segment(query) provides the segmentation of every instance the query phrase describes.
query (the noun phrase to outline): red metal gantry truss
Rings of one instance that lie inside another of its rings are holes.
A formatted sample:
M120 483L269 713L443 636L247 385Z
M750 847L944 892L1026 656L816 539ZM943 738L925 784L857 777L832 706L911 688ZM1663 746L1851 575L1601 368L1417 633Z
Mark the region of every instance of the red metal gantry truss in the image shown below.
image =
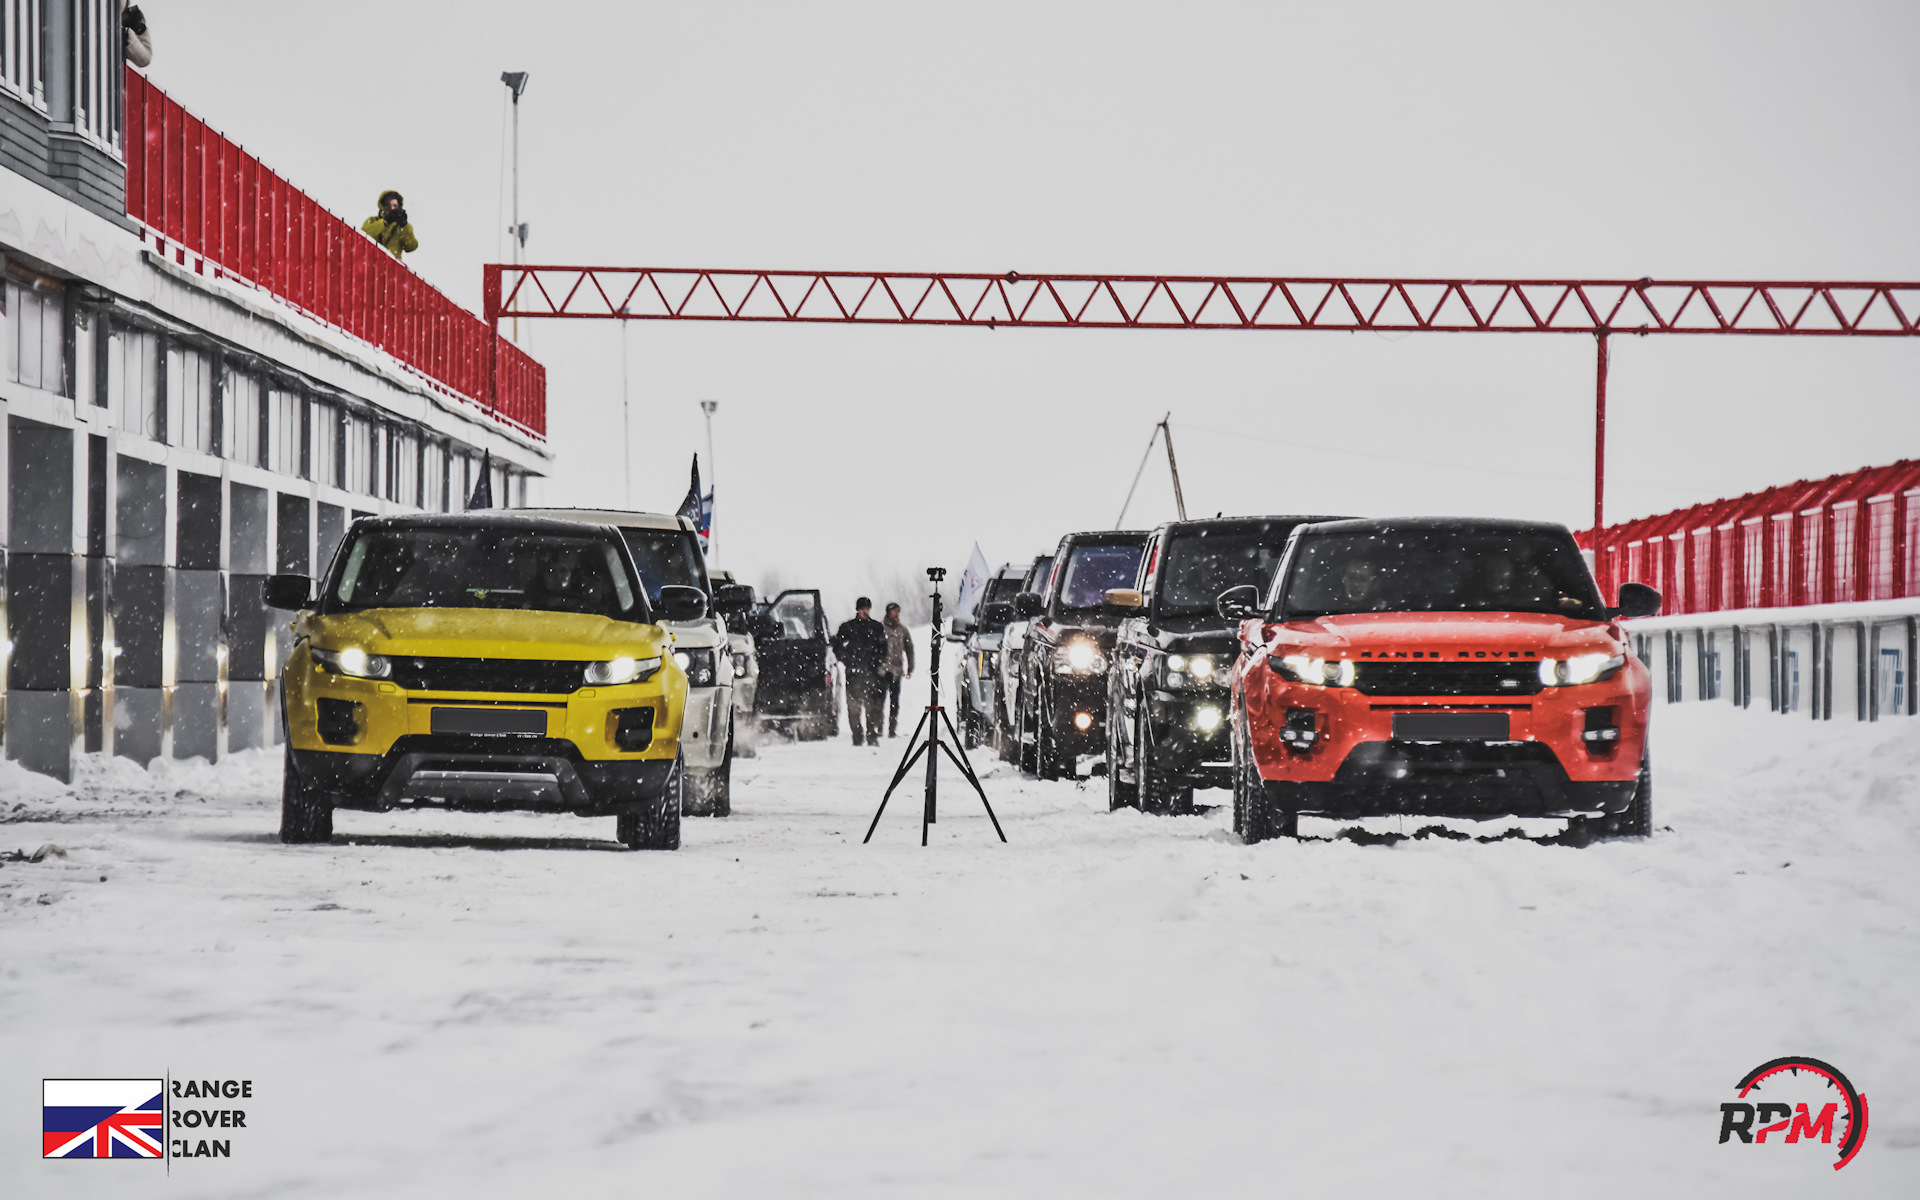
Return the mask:
M484 269L485 318L495 328L506 317L1108 329L1201 329L1588 334L1597 340L1593 539L1604 530L1605 419L1609 337L1614 333L1848 337L1912 337L1920 335L1920 282L1860 282L1453 279L896 272L730 270L488 264Z

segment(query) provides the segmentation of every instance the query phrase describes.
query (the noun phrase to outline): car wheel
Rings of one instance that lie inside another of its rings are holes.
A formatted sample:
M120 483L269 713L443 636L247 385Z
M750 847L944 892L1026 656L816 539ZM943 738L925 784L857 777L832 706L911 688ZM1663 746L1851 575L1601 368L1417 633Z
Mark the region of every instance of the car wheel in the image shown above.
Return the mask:
M735 734L734 723L730 717L727 744L721 766L713 773L710 815L717 817L729 817L731 812L730 792L731 778L731 767L735 754Z
M1259 775L1250 753L1240 753L1236 746L1234 787L1235 821L1236 830L1247 845L1266 840L1268 827L1264 784Z
M1037 754L1038 726L1037 716L1033 711L1032 699L1028 688L1023 687L1019 719L1016 724L1016 744L1015 749L1017 766L1021 773L1030 776L1038 776Z
M1190 784L1158 766L1155 762L1147 713L1143 705L1136 713L1135 738L1136 784L1143 812L1165 815L1191 813L1193 789Z
M1043 780L1056 780L1062 777L1063 772L1059 758L1059 752L1053 736L1053 716L1052 705L1049 699L1042 710L1037 701L1035 750L1038 777Z
M676 850L680 847L680 830L683 802L683 791L686 774L682 757L677 755L667 781L660 793L632 811L619 814L616 818L616 834L619 841L629 849Z
M280 840L287 844L326 843L332 836L333 807L325 796L302 780L292 766L292 750L284 751L283 766L283 789Z
M1597 839L1620 837L1648 837L1652 833L1650 760L1644 753L1634 797L1621 813L1592 818L1582 818L1569 822L1567 841L1583 846Z
M1118 743L1120 722L1111 720L1108 725L1107 748L1107 776L1109 783L1109 811L1119 811L1122 807L1139 807L1138 776L1137 768L1131 781L1122 780L1122 766L1124 756Z

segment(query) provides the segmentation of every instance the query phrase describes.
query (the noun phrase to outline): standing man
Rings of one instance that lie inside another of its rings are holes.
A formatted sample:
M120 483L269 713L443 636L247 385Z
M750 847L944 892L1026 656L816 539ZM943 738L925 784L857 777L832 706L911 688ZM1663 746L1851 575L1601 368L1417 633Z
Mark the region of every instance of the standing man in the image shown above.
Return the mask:
M901 604L888 603L882 624L887 640L887 652L883 675L883 683L888 703L888 736L896 739L899 719L901 683L903 677L911 678L914 668L914 649L907 629L900 620Z
M402 194L392 189L381 193L376 214L365 221L360 230L398 259L417 250L419 244L410 223Z
M845 685L849 727L854 745L877 746L882 708L882 694L879 677L887 662L888 640L883 625L870 617L871 600L863 596L856 601L856 615L838 628L832 640L832 646L845 671Z

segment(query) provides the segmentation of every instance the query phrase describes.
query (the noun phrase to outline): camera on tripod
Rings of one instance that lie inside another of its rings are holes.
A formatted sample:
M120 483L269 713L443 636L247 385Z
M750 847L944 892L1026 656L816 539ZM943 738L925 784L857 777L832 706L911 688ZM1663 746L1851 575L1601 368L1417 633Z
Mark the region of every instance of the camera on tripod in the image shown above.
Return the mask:
M947 568L935 566L926 568L926 573L930 581L937 584L943 581L947 572Z

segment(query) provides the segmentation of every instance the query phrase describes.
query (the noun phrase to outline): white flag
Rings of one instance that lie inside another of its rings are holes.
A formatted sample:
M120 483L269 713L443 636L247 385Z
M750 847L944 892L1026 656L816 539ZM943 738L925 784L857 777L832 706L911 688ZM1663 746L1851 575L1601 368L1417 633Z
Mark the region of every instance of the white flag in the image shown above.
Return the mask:
M971 557L961 580L959 594L955 604L955 613L964 615L971 614L986 586L990 573L990 569L977 543L973 547Z

